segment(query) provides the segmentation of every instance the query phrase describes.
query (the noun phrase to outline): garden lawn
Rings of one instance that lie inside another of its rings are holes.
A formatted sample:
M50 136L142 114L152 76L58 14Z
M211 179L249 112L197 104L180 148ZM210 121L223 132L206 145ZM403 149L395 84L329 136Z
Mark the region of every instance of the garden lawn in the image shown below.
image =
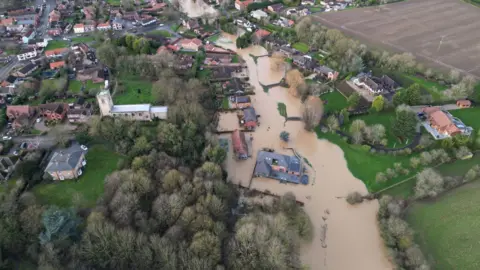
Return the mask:
M380 124L384 126L386 131L386 137L388 141L387 147L394 148L398 148L410 143L413 138L409 138L409 140L403 142L399 141L397 137L393 134L392 129L392 124L395 117L395 112L391 111L392 112L387 112L373 113L350 118L350 123L357 119L363 120L368 125ZM349 126L344 130L348 132Z
M94 41L95 39L94 37L90 36L85 36L81 37L75 37L70 40L74 43L78 43L85 42L85 43Z
M93 207L100 196L101 197L104 191L104 180L106 176L116 170L117 164L121 158L120 155L108 150L103 145L93 145L88 151L86 158L87 164L82 176L76 180L65 180L60 182L45 184L40 184L34 187L33 191L37 197L42 203L49 204L54 204L61 207L67 207L73 205L72 199L77 192L80 196L81 200L81 207Z
M416 233L416 241L421 247L425 255L432 265L432 269L437 269L441 270L452 269L472 270L480 269L480 249L480 233L478 233L478 225L480 222L480 196L478 196L480 189L480 181L478 181L457 188L441 196L434 201L426 202L418 202L412 205L407 214L407 220Z
M365 148L359 145L353 145L346 143L339 135L329 132L323 134L317 126L316 131L318 138L327 140L339 146L343 150L347 165L352 174L366 184L367 189L371 192L375 192L414 175L421 169L414 170L409 167L409 163L411 157L418 154L414 154L407 156L403 156L381 155L377 153L371 153ZM384 172L389 168L393 168L393 164L398 162L402 163L403 167L409 169L410 173L407 175L401 175L382 183L376 183L375 179L377 172Z
M219 39L220 35L221 34L216 34L214 35L213 35L207 38L206 40L212 43L214 43Z
M121 0L107 0L106 2L111 5L116 6L120 6L121 2Z
M309 46L307 44L300 42L296 43L295 43L291 46L295 49L303 53L308 53L309 49Z
M122 85L123 89L123 92L115 94L114 98L114 103L119 105L126 104L135 104L150 103L154 103L154 100L152 96L152 82L148 81L149 80L144 80L139 77L135 76L127 76L121 80Z
M316 6L311 8L310 7L310 12L315 13L315 12L319 12L323 11L324 8L321 6Z
M480 123L479 119L480 115L480 107L475 107L473 108L463 109L453 110L449 111L452 115L460 119L465 125L470 126L474 129L474 132L477 132L480 128Z
M83 85L81 81L75 80L71 81L69 81L69 84L68 91L74 93L80 93L81 91L82 85ZM103 83L94 83L90 80L86 81L86 82L84 91L85 90L96 89L100 89L103 87Z
M405 74L403 76L409 79L415 83L417 83L422 86L428 89L430 89L433 87L440 91L443 91L449 88L445 85L440 84L437 82L428 80L424 78L418 76Z
M64 48L68 47L68 42L60 40L50 40L48 43L47 48L46 46L45 51L47 50L51 50L60 48Z
M332 112L337 112L343 109L348 107L348 104L346 98L339 92L335 90L333 92L321 95L320 97L324 103L324 109L325 113Z
M148 33L151 34L161 36L168 38L173 36L169 31L165 30L155 30Z

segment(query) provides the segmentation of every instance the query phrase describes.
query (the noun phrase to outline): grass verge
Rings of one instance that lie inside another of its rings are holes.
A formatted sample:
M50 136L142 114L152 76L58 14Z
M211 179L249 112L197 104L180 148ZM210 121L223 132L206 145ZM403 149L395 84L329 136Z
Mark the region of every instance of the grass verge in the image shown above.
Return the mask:
M79 194L81 199L81 207L90 207L94 206L97 200L104 193L104 181L105 177L116 169L118 161L121 159L121 156L107 149L101 145L96 145L90 148L86 156L87 165L83 174L78 180L66 180L61 182L46 184L40 184L34 187L33 191L40 201L47 204L54 204L61 207L67 207L73 205L72 199L75 194Z

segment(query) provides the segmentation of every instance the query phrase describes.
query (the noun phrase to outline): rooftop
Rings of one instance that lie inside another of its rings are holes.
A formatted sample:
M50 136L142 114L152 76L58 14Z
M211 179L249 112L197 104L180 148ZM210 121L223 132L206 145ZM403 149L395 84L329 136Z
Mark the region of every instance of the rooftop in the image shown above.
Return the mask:
M167 113L168 111L168 107L166 106L152 106L150 109L151 112L156 113Z
M151 107L151 105L149 104L133 104L131 105L116 105L112 106L111 111L111 113L123 113L142 112L149 112Z
M47 166L45 171L50 172L69 170L76 168L77 165L81 157L87 151L82 150L79 145L74 145L66 149L61 149L54 152L50 161Z

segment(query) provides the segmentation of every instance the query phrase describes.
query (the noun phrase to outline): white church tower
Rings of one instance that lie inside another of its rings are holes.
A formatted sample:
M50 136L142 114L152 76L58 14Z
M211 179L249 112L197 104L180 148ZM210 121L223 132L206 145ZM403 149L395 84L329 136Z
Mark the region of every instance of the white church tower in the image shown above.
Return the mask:
M112 107L114 106L112 98L109 90L107 89L102 91L97 94L97 100L100 110L102 117L105 116L110 116L111 114Z

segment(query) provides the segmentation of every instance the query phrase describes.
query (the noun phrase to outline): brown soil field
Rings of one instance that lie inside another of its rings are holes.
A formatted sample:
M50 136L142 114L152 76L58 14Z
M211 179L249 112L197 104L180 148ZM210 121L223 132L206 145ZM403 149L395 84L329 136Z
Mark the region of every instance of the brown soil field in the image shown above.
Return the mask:
M415 55L418 61L423 63L427 66L443 70L456 69L464 73L468 73L480 79L480 19L480 8L459 0L409 0L377 7L361 8L329 13L320 13L313 15L314 20L329 27L336 28L348 35L357 39L369 45L396 52L410 52Z

